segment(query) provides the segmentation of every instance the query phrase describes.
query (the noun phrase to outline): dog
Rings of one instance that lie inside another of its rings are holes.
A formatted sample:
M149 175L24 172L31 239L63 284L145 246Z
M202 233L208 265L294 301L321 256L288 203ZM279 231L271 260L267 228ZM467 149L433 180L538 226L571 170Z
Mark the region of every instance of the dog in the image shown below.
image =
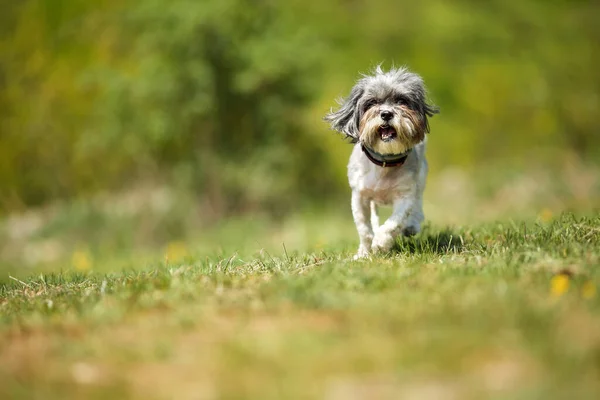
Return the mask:
M426 133L430 133L428 118L439 112L438 108L427 102L425 85L421 77L405 68L393 68L385 73L379 64L370 75L364 75L357 82L346 99L340 100L339 110L329 112L324 119L337 131L354 143L348 166L348 179L352 191L351 207L360 242L355 259L367 257L372 253L385 253L391 250L398 235L412 236L419 232L424 219L423 206L423 196L428 168L425 152L426 146ZM381 205L391 205L393 209L391 216L380 226L377 207Z

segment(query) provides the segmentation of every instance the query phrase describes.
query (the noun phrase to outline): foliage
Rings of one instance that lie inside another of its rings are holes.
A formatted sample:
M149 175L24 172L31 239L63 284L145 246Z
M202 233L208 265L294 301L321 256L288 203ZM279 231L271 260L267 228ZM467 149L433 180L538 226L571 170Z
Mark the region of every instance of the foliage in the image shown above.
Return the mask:
M518 165L560 163L573 156L591 160L598 159L599 138L596 111L599 107L600 79L598 74L600 31L596 22L600 7L595 1L456 1L400 2L392 0L358 1L271 1L229 0L207 1L109 0L101 2L50 0L0 1L0 169L0 213L65 198L127 187L140 181L165 182L186 186L201 194L208 213L219 216L229 212L263 208L278 215L324 191L334 200L345 186L344 169L349 149L319 120L338 96L346 94L359 72L365 72L378 62L404 64L424 75L433 101L440 106L443 114L433 119L429 153L434 174L447 164L473 168L484 162L508 160Z

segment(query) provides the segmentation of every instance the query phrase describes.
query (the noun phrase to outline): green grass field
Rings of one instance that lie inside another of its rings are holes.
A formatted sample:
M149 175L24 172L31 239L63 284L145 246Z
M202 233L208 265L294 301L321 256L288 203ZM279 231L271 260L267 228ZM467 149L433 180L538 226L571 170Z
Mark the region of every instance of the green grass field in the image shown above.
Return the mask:
M488 223L452 228L428 225L418 237L400 240L393 254L362 261L351 261L356 240L349 217L337 223L316 218L302 234L313 239L306 243L290 234L260 231L241 240L238 235L212 254L175 242L165 252L137 260L132 253L118 268L107 260L89 260L86 253L74 253L71 266L60 273L10 273L0 288L0 398L80 398L201 399L224 398L282 399L302 398L329 399L562 399L597 399L600 394L600 301L595 289L600 283L600 214L584 216L565 214L544 221ZM214 234L216 243L237 230L234 224ZM286 231L301 235L293 224Z

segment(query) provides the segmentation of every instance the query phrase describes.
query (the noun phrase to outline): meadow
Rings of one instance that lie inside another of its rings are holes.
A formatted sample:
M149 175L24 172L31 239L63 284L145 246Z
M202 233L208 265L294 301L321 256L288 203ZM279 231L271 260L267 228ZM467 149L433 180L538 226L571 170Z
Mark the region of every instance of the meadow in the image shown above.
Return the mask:
M600 302L598 296L600 249L600 215L596 212L560 213L547 209L520 219L504 217L474 223L455 206L454 218L465 218L465 224L429 222L417 237L398 240L393 253L352 262L357 240L347 207L307 211L277 222L257 216L242 217L199 229L186 239L138 248L115 236L132 223L119 211L113 220L96 209L72 206L67 211L55 212L38 230L43 249L54 253L47 240L57 239L62 243L74 242L72 249L48 264L6 264L0 294L0 398L98 398L205 399L222 398L279 399L284 398L367 399L596 398L600 390ZM97 247L81 248L75 238L96 238ZM434 204L427 205L431 215L444 222ZM471 217L481 219L482 202ZM35 246L23 244L24 253Z

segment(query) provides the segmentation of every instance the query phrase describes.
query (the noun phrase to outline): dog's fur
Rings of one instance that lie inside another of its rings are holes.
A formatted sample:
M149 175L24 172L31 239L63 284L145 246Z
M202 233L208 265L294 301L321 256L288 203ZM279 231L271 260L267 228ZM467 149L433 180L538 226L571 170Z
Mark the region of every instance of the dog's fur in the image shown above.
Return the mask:
M351 202L353 215L360 239L360 244L355 258L367 257L371 252L389 252L398 234L411 235L419 232L423 219L422 198L428 168L425 156L426 139L425 135L429 130L428 118L439 110L426 102L426 89L420 76L402 68L384 72L379 65L371 75L364 75L352 89L348 97L340 102L340 108L326 115L325 120L330 122L332 128L348 137L355 145L348 164L348 176L352 194ZM378 166L369 160L362 150L363 146L383 155L409 153L402 166L386 167ZM377 211L377 205L391 205L393 209L392 215L380 226Z

